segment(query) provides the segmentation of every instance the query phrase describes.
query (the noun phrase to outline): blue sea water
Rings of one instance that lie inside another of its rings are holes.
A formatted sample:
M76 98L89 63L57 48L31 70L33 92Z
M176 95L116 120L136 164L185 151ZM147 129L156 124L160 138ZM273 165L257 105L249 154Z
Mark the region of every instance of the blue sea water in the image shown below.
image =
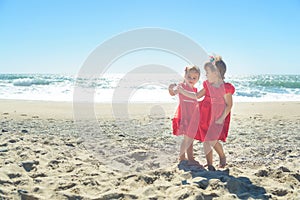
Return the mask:
M144 80L143 81L131 80L125 80L124 74L106 74L103 76L92 80L76 79L77 76L52 74L0 74L0 99L40 100L49 101L73 101L73 97L74 87L93 88L94 93L94 97L93 101L98 102L112 102L113 98L121 95L116 95L120 87L124 87L124 81L128 87L132 89L126 91L131 93L124 95L124 101L137 102L173 102L177 101L177 97L172 97L168 94L167 87L176 80L164 79L160 79L156 82ZM226 77L226 82L232 83L236 89L234 96L234 101L243 102L300 101L300 75L246 75L244 76L232 76ZM201 79L198 88L201 89ZM129 83L133 81L136 83Z
M236 92L235 96L238 101L244 101L248 102L257 101L300 101L300 75L249 75L247 76L237 76L229 77L228 82L232 83L236 88Z

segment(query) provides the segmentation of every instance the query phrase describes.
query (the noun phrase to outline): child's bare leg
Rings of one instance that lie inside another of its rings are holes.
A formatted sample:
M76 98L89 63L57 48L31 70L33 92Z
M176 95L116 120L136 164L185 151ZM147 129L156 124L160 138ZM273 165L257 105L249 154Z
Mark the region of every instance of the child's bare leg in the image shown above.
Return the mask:
M188 165L197 166L201 167L202 169L203 167L199 162L194 159L193 147L193 143L194 139L189 137L185 136L185 140L186 144L185 142L187 148L186 151L188 161Z
M190 144L187 149L186 154L187 152L187 159L189 160L193 160L194 159L193 148L193 144Z
M207 162L208 170L211 171L215 171L215 169L213 165L213 156L212 147L213 142L209 141L208 142L204 142L203 145L206 158Z
M220 160L220 167L225 167L226 163L226 157L224 153L224 151L222 145L218 140L214 146L215 151L218 153Z
M220 158L224 158L225 156L224 151L222 145L219 141L217 141L214 146L215 151L217 152Z
M213 159L212 148L210 144L210 142L204 142L203 144L204 152L206 157L207 163L207 165L212 165L213 163Z
M179 159L180 161L183 160L187 160L185 155L186 149L186 144L185 139L183 139L181 144L180 147Z
M185 136L184 135L187 148L186 151L187 155L187 159L190 160L194 160L193 145L193 143L194 139L187 137L189 136Z

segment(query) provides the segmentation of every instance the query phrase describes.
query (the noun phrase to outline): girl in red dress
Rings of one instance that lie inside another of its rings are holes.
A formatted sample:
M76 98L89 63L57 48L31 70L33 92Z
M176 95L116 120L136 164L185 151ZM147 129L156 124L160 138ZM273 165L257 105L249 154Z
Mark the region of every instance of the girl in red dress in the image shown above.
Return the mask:
M196 99L187 97L179 93L179 105L177 109L174 117L172 120L173 134L178 136L179 135L183 135L184 137L180 147L180 151L179 158L180 161L184 160L188 160L188 164L195 165L199 165L199 163L194 160L193 149L193 144L194 138L200 140L199 134L197 134L198 130L199 118L199 105ZM178 85L183 88L187 91L193 92L197 92L197 88L193 86L198 82L200 75L200 69L195 66L190 67L186 67L185 71L184 82ZM176 84L171 84L169 87L169 93L173 96L179 92L175 89Z
M204 64L204 68L206 72L207 80L203 84L203 89L196 93L191 92L186 90L182 87L178 87L179 93L192 98L196 96L198 98L205 97L200 103L199 101L200 116L198 137L203 143L204 150L206 157L208 169L211 171L215 171L213 164L213 157L212 148L218 153L220 161L219 167L224 168L226 164L226 157L222 145L219 141L225 142L228 135L228 132L230 120L230 113L233 103L232 96L235 91L234 85L224 82L224 77L226 70L226 65L221 57L211 57L211 61Z

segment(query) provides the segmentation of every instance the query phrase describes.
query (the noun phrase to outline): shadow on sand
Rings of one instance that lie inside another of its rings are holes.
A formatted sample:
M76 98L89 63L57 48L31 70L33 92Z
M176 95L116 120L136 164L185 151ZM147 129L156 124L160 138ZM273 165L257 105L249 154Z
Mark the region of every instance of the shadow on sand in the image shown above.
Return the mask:
M178 168L186 172L190 172L193 178L192 182L183 181L182 183L183 185L190 184L197 184L201 189L206 190L210 189L211 190L217 190L222 189L235 196L240 199L250 199L248 198L257 199L270 199L270 195L268 195L263 187L257 186L252 183L249 178L245 177L235 177L229 174L229 169L219 170L213 171L209 171L198 166L192 166L188 165L186 161L182 161L178 164ZM214 193L215 194L205 198L206 199L211 199L218 196Z

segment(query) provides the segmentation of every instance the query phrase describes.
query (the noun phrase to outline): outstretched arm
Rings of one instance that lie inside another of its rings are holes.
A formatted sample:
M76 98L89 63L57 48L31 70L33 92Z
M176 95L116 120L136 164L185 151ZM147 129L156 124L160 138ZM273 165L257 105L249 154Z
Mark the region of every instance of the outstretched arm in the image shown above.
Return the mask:
M188 91L184 89L180 86L178 88L178 92L182 94L187 97L194 99L200 98L204 96L205 94L205 90L204 88L200 90L200 91L196 93L194 92Z
M224 95L224 99L226 104L226 106L222 115L215 123L220 124L222 124L227 116L231 111L232 105L233 105L232 94L230 93L228 93Z

